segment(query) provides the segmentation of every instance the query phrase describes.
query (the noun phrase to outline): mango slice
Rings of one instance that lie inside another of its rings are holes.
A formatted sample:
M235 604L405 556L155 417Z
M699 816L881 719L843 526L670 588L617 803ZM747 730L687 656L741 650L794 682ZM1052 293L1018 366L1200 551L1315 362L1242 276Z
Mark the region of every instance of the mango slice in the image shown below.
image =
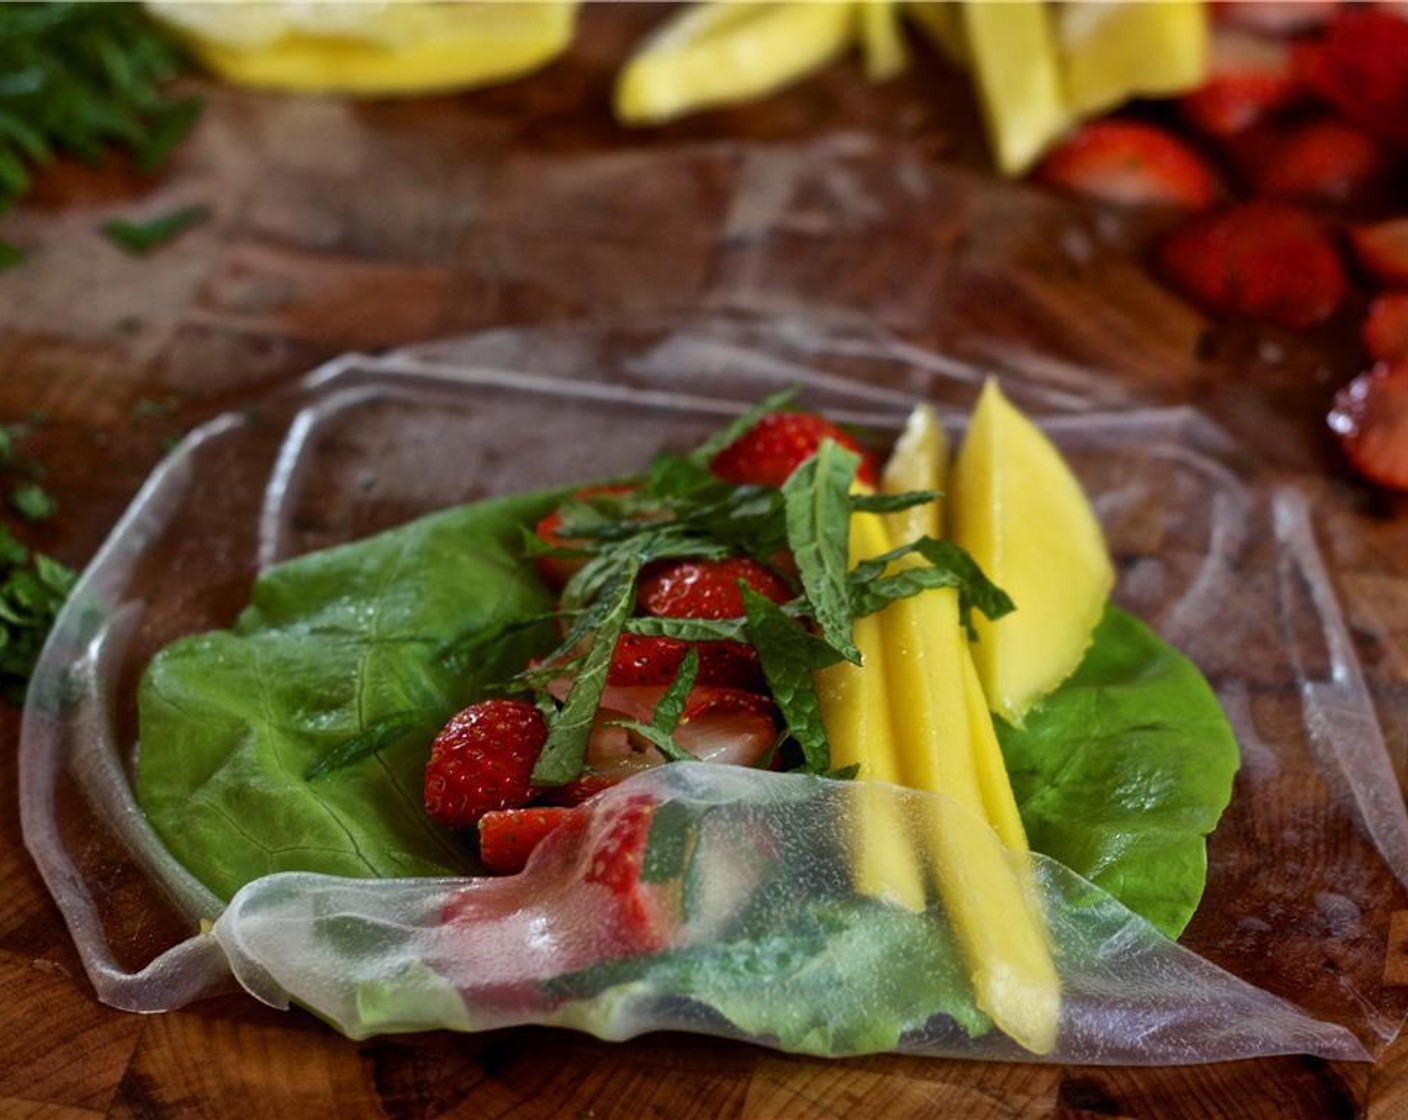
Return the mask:
M1099 114L1135 96L1167 96L1197 87L1206 75L1209 41L1208 17L1200 0L1160 0L1154 3L1111 3L1107 0L1080 0L1059 5L1058 31L1062 78L1066 102L1071 112L1081 117Z
M1035 1053L1049 1053L1054 1046L1059 1023L1060 985L1025 858L1027 843L1003 759L961 627L957 590L941 587L895 602L880 613L891 732L904 785L948 796L950 803L930 808L925 816L927 864L968 967L976 1002L1008 1036ZM882 476L882 487L890 492L941 483L947 443L931 412L916 411ZM895 547L933 531L932 505L890 516ZM923 563L908 555L895 563L902 565Z
M1049 144L1066 130L1073 119L1064 100L1051 7L1040 0L1012 0L998 3L968 2L960 7L966 51L996 163L1003 174L1022 174L1037 160Z
M918 856L905 821L888 791L874 783L898 783L901 779L886 696L885 653L879 614L856 620L852 636L862 655L862 665L840 663L816 673L816 683L834 768L859 765L854 841L856 887L860 893L918 913L926 908L926 893ZM853 514L850 527L850 560L851 566L888 551L889 542L878 514Z
M989 577L1012 597L1017 609L995 623L975 613L978 640L973 649L974 662L991 710L1018 726L1027 711L1075 670L1088 647L1115 578L1099 523L1078 481L1049 439L1005 398L995 381L987 382L955 464L948 507L950 536L970 553Z
M722 0L692 5L667 18L626 64L618 78L613 102L618 119L625 124L656 124L698 109L749 100L775 91L837 57L854 39L858 15L855 4L791 2L736 3Z
M410 2L391 4L299 3L224 4L160 1L147 3L152 14L180 34L203 64L226 80L251 86L297 92L327 92L367 96L406 95L491 84L520 76L552 60L569 45L575 24L577 0L524 0L487 4L445 4Z
M859 5L859 29L867 79L874 81L883 81L902 73L909 61L901 25L898 0L863 0Z
M948 436L931 405L921 404L913 409L902 432L882 470L881 490L888 494L922 490L943 491L949 452ZM943 503L941 499L884 516L885 528L894 547L925 536L940 537L943 524Z

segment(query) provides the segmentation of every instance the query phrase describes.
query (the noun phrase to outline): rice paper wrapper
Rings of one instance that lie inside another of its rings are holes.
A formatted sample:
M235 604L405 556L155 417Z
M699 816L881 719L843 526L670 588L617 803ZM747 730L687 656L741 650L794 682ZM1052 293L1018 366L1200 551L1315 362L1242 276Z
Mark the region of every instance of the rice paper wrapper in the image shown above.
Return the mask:
M965 956L940 898L919 913L868 897L853 886L859 846L871 827L895 827L918 851L934 850L930 838L946 827L995 834L949 799L894 787L686 764L640 776L591 802L581 823L553 832L518 876L497 879L361 881L294 872L266 877L242 889L211 931L244 986L270 1003L306 1005L351 1037L434 1028L476 1030L535 1023L569 1026L615 1041L656 1030L683 1030L746 1039L790 1051L829 1056L891 1051L1005 1060L1029 1056L999 1031L975 1000ZM1348 1060L1367 1056L1351 1031L1315 1020L1182 948L1100 890L1051 859L1008 853L1010 872L1030 884L1030 903L1046 927L1061 986L1059 1029L1051 1060L1084 1063L1188 1063L1298 1052ZM642 813L650 817L641 881L625 896L592 874L604 859L617 859L612 837L636 826ZM1042 1001L1046 993L1015 986L1007 996L1020 1003Z
M1231 804L1208 842L1207 894L1177 944L1116 901L1097 859L1082 877L1045 856L1007 857L1047 935L1060 984L1059 1030L1051 1053L1036 1056L1007 1039L972 989L970 962L938 890L918 914L856 889L856 845L878 820L927 858L934 830L981 828L943 798L879 786L678 763L609 791L545 844L522 875L504 879L343 879L293 870L253 880L227 900L216 896L166 849L133 798L136 682L155 653L175 638L228 626L248 601L252 578L279 562L475 499L639 470L659 448L684 449L771 390L803 380L803 403L881 433L896 433L915 398L932 400L952 427L968 412L984 373L903 342L860 320L717 314L505 330L374 359L350 356L196 432L160 466L82 579L33 677L21 740L21 810L25 839L68 924L99 999L118 1007L157 1012L240 986L272 1004L300 1003L353 1037L434 1027L476 1031L526 1022L566 1026L614 1039L670 1028L748 1039L787 1050L834 1055L893 1050L988 1059L1143 1064L1199 1062L1298 1052L1334 1059L1370 1059L1395 1037L1405 1017L1408 963L1396 949L1408 924L1408 821L1383 729L1405 726L1401 668L1408 656L1390 618L1341 608L1343 590L1399 563L1317 487L1265 475L1250 454L1189 408L1087 411L1099 395L1040 369L1008 370L1007 392L1045 424L1090 493L1120 570L1115 600L1190 657L1208 678L1235 731L1242 758ZM653 832L630 911L592 869L623 818L641 817L647 805Z

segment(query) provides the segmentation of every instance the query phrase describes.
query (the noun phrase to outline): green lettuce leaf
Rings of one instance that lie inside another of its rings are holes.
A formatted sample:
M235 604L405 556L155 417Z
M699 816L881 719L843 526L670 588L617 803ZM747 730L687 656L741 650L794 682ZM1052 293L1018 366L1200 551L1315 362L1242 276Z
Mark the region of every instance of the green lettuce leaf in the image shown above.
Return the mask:
M513 632L466 657L476 634L502 634L504 622L548 611L552 598L520 555L522 528L550 509L559 495L527 495L452 509L360 542L299 558L267 572L255 585L250 606L231 629L180 640L155 657L139 689L138 800L168 849L217 895L228 898L246 882L271 872L301 869L358 877L441 875L470 871L465 848L428 819L423 807L423 769L430 743L443 722L491 681L504 679L553 640L548 623ZM308 773L346 743L390 725L398 729L375 754L308 779Z
M1194 665L1134 617L1108 606L1088 653L1075 673L1016 729L998 721L998 732L1030 844L1109 892L1168 936L1176 938L1191 919L1203 892L1207 869L1205 840L1229 802L1239 759L1238 746L1215 694Z
M686 996L716 1011L743 1033L774 1037L780 1048L792 1052L830 1056L893 1051L904 1034L919 1030L936 1015L948 1015L971 1036L986 1032L991 1022L974 1005L967 975L947 925L929 915L911 913L864 900L831 899L810 904L770 930L754 930L744 939L715 941L655 955L618 960L548 981L548 994L565 999L594 999L626 983Z
M433 875L469 871L463 847L428 820L421 805L422 770L431 740L445 718L555 642L551 624L506 625L541 615L552 603L522 553L523 528L556 504L556 493L499 500L446 511L388 533L281 565L257 581L251 605L231 630L181 640L156 657L140 689L139 801L171 852L222 898L263 873L296 869L357 876ZM1177 936L1197 906L1206 878L1205 840L1229 799L1238 750L1214 694L1193 665L1129 615L1109 609L1079 670L1017 729L998 728L1032 846L1088 877L1168 934Z

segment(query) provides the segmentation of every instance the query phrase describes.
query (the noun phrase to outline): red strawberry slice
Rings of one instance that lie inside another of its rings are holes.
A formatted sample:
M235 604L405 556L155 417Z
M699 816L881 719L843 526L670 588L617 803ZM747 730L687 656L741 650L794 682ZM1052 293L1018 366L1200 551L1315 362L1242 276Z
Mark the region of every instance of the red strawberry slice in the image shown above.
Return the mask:
M532 852L545 837L560 826L572 813L572 809L553 807L529 807L486 812L478 821L480 859L491 873L506 875L516 874L524 868Z
M756 693L730 688L697 688L689 695L684 713L673 737L677 744L702 761L749 767L759 764L777 739L776 708L769 699Z
M1380 364L1358 377L1337 394L1328 422L1355 469L1369 480L1387 487L1408 491L1408 364Z
M861 456L857 478L868 485L876 485L878 470L874 457L839 427L812 413L785 412L768 413L738 439L718 453L711 462L710 468L715 475L735 485L747 484L780 487L799 465L815 454L826 438Z
M1350 241L1359 264L1376 279L1389 284L1408 284L1408 218L1397 218L1380 223L1351 227L1349 231Z
M1254 200L1190 219L1160 243L1156 259L1162 275L1175 288L1215 315L1259 317L1295 330L1307 328L1332 316L1346 297L1347 282L1336 247L1322 224L1309 213L1287 204Z
M434 741L424 777L424 795L427 812L435 821L450 828L471 828L485 812L522 806L532 797L531 773L547 736L547 726L540 712L531 704L521 700L493 699L469 706L451 718Z
M1228 137L1239 133L1300 100L1307 91L1292 66L1290 50L1283 44L1236 32L1221 32L1212 39L1209 63L1209 76L1202 86L1179 99L1179 112L1190 125L1209 136Z
M661 564L648 570L638 583L637 601L645 613L658 617L722 620L742 617L745 613L739 582L744 582L755 591L778 603L787 602L792 596L791 589L780 577L750 558L733 557L720 560L687 560Z
M1218 180L1203 159L1181 141L1161 129L1141 123L1117 120L1102 120L1085 125L1047 156L1036 172L1036 178L1047 185L1082 196L1121 205L1159 205L1202 210L1213 203L1219 194Z
M1341 8L1321 43L1298 53L1298 61L1309 84L1348 119L1371 133L1408 146L1408 20L1393 12L1354 5Z
M656 811L656 801L652 796L644 794L628 797L611 811L610 825L591 851L584 879L587 884L596 884L608 891L614 902L614 941L623 955L659 950L665 947L679 924L678 885L657 885L643 882L642 875L650 834Z
M674 638L624 634L618 641L607 677L608 686L667 685L674 680L690 648L695 648L698 656L697 683L759 691L766 687L756 651L747 643L728 641L691 643Z
M1279 133L1259 148L1250 176L1254 192L1262 196L1313 202L1343 203L1364 199L1385 186L1394 166L1388 155L1376 140L1364 132L1332 119L1311 122Z
M1362 336L1367 350L1376 361L1390 363L1408 362L1408 293L1397 292L1379 296L1371 303L1365 320L1362 326Z
M540 577L551 587L560 588L583 566L584 560L572 557L540 556L535 558ZM558 533L564 519L561 510L555 510L538 521L535 527L535 535L546 545L553 548L571 548L580 543L563 537ZM635 489L628 485L607 485L583 488L575 493L577 499L588 499L594 496L624 495Z

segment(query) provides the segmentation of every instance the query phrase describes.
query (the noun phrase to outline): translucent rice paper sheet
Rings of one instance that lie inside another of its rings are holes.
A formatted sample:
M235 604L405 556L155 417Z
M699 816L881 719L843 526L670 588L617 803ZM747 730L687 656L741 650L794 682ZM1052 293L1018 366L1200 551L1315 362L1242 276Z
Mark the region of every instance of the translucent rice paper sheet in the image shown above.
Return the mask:
M84 576L35 673L22 735L21 806L26 841L67 920L100 1000L137 1011L166 1010L239 983L274 1004L296 1000L353 1035L436 1026L472 1030L528 1021L578 1027L614 1039L656 1029L690 1029L816 1053L900 1049L958 1056L1023 1059L975 1010L939 903L921 916L886 909L851 888L852 786L681 765L621 787L593 807L590 828L554 839L523 876L503 881L354 881L293 872L255 881L227 906L192 878L157 840L132 799L136 681L154 653L173 638L228 625L246 602L254 575L276 562L467 500L639 469L657 449L681 450L781 383L805 382L804 403L893 434L915 398L931 399L955 426L974 398L983 373L849 320L722 315L500 331L375 359L351 355L194 433L153 476ZM1067 870L1038 857L1029 872L1055 947L1063 991L1059 1041L1049 1060L1135 1064L1206 1061L1299 1051L1336 1059L1374 1056L1397 1034L1404 1017L1402 935L1408 915L1408 823L1383 731L1401 689L1391 632L1371 617L1344 624L1339 571L1316 547L1317 495L1263 475L1249 456L1191 409L1083 411L1080 393L1037 372L1002 371L1007 391L1044 421L1092 495L1121 573L1115 599L1184 651L1208 675L1235 727L1243 758L1231 806L1209 843L1208 893L1177 945ZM696 902L678 909L665 946L626 957L584 869L621 806L634 797L698 818L687 863L664 877ZM958 811L941 799L893 790L912 826ZM1351 520L1339 520L1332 556L1362 559ZM730 995L728 971L755 968L744 999Z

